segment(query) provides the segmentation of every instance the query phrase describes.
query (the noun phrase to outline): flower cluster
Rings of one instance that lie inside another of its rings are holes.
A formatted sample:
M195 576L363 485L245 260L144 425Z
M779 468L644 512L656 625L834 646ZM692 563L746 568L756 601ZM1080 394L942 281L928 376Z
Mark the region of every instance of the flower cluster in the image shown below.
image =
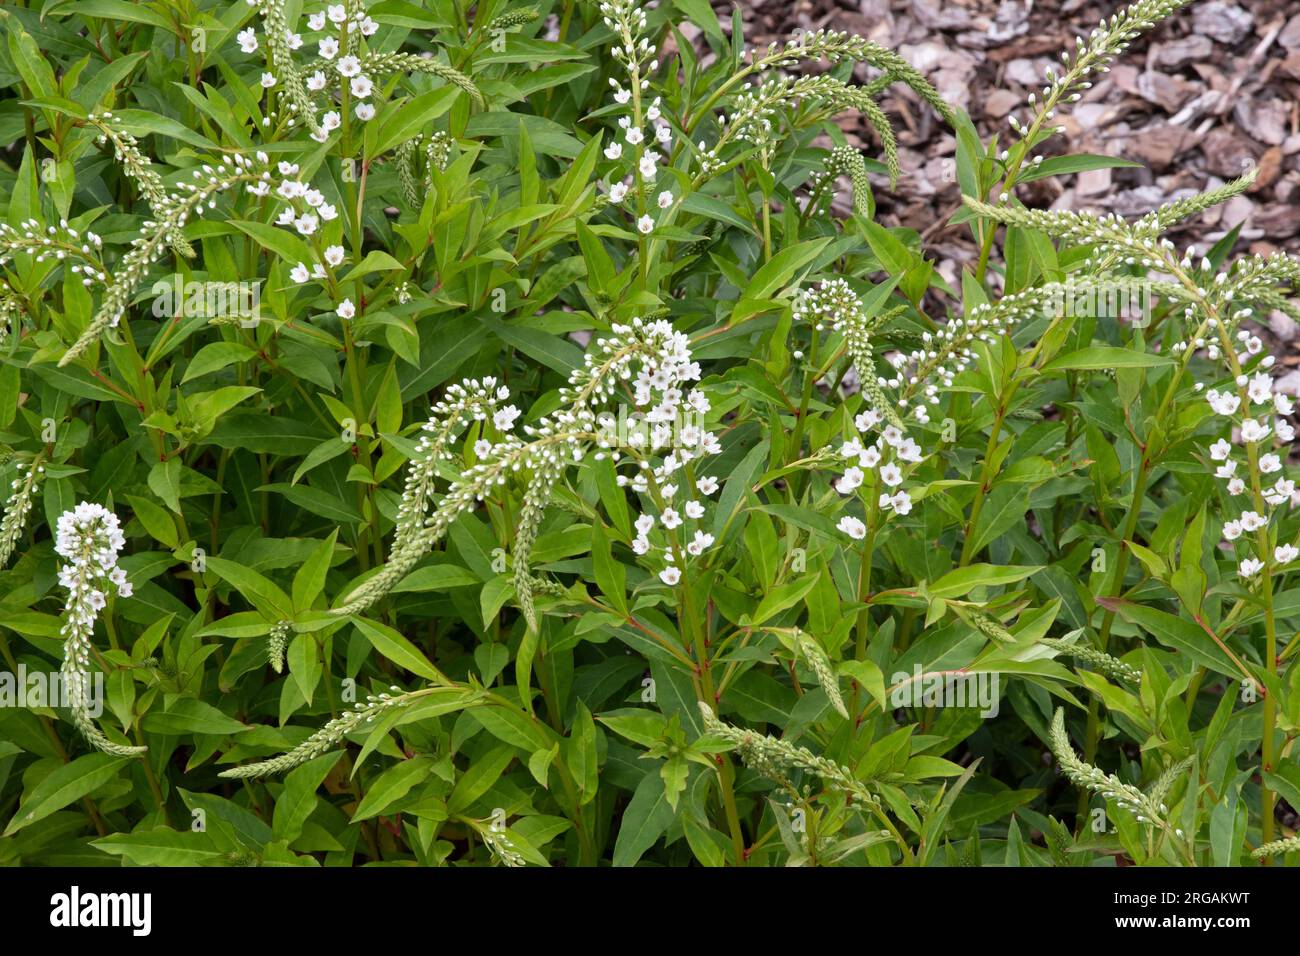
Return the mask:
M828 328L843 335L846 349L856 369L868 407L853 419L857 433L842 443L837 456L848 463L834 486L841 495L861 495L883 515L892 513L903 517L911 512L913 496L901 486L909 474L925 457L916 441L906 433L904 418L909 406L903 392L908 383L899 371L902 357L896 353L891 362L895 371L892 376L877 374L871 335L876 323L864 316L862 302L843 278L834 278L798 296L794 310L795 320L811 324L816 331ZM837 527L855 541L865 539L869 530L867 522L847 514L840 519ZM916 422L923 424L930 420L924 402L916 402L911 410ZM927 397L936 405L940 399L932 390Z
M1233 376L1230 387L1204 389L1204 397L1215 417L1226 420L1227 432L1208 447L1209 462L1229 498L1242 502L1237 515L1224 523L1222 535L1230 542L1253 543L1250 554L1240 559L1237 572L1244 581L1257 578L1271 560L1274 566L1288 565L1300 556L1300 550L1293 544L1270 545L1269 524L1273 509L1289 504L1296 493L1296 483L1284 475L1286 446L1295 439L1295 429L1287 418L1295 411L1291 397L1276 391L1272 373L1275 357L1263 354L1263 342L1244 328L1235 330L1235 342L1219 319L1209 318L1206 323L1216 340L1205 344L1206 355L1223 360ZM1245 309L1237 317L1250 313Z
M242 52L253 55L265 42L268 70L261 74L261 87L269 92L283 87L291 112L307 121L312 139L324 144L332 133L343 125L342 112L348 112L363 124L374 118L377 111L372 98L378 88L374 78L395 72L424 72L434 74L467 91L481 105L482 96L470 80L452 68L430 57L407 54L376 54L366 49L365 39L376 35L380 24L365 11L360 3L332 3L306 17L310 41L289 24L285 0L246 0L263 16L264 30L261 36L251 27L240 32L236 38ZM330 108L320 115L312 95L331 94L336 90L340 108ZM307 69L300 69L294 61L294 52L314 44L315 58ZM293 127L297 122L292 116L286 125Z
M373 79L363 72L360 59L353 50L358 38L373 36L380 24L358 7L349 13L346 3L332 4L308 17L308 29L316 35L317 67L305 80L292 61L292 53L305 45L304 37L288 24L282 0L248 0L249 5L257 8L264 18L268 66L271 70L261 73L261 87L269 91L285 84L293 112L305 113L315 141L324 143L332 131L341 125L338 112L330 111L318 119L308 92L322 92L335 79L344 99L353 98L357 101L353 109L355 117L364 123L375 116L375 106L367 101L375 89ZM243 53L256 53L260 46L257 32L248 27L235 37Z
M1065 727L1063 709L1057 708L1050 730L1050 744L1062 771L1075 785L1101 794L1104 798L1116 800L1118 806L1132 814L1139 823L1158 828L1181 837L1182 831L1173 829L1163 818L1168 809L1159 799L1162 790L1167 788L1172 779L1158 781L1150 794L1079 759L1070 742Z
M4 567L12 554L23 531L35 497L39 492L39 482L44 478L45 470L40 458L33 462L16 461L15 465L18 475L11 483L11 493L6 503L4 515L0 522L0 568Z
M616 36L610 52L627 74L626 85L612 76L609 80L616 104L631 107L618 121L620 133L603 151L606 159L615 162L628 161L611 181L607 192L610 203L620 205L634 192L638 232L644 235L652 232L657 224L648 211L651 201L661 210L670 208L675 200L672 191L666 188L653 196L662 150L667 151L672 144L672 129L663 117L659 97L646 106L643 100L651 76L658 68L656 49L643 34L646 24L646 12L628 0L603 0L599 8L605 24Z
M625 325L613 325L611 337L598 339L558 394L563 407L511 433L520 412L514 405L502 405L509 393L485 382L467 383L449 396L431 422L434 436L475 416L489 417L501 438L493 442L485 438L475 443L476 462L461 470L431 514L423 515L423 503L429 499L441 450L435 437L411 466L399 536L386 565L347 595L332 614L356 614L392 588L443 535L453 521L517 473L527 478L527 487L516 524L513 557L515 594L530 625L535 625L532 597L535 583L529 572L529 558L551 490L569 465L582 462L592 448L618 461L625 452L641 453L641 446L626 442L597 415L625 383L633 381L637 404L650 406L655 417L675 416L684 400L679 385L699 378L699 365L691 360L686 338L666 321L647 322L638 318ZM717 438L703 431L686 447L676 448L657 468L647 467L642 473L667 479L690 458L717 452ZM701 479L705 488L715 487L716 480ZM703 396L686 399L698 405Z
M138 184L141 194L155 211L166 200L166 192L161 177L153 167L151 160L139 149L137 139L121 125L120 121L109 111L98 114L92 111L87 116L87 122L99 130L98 145L111 143L114 151L114 157L121 165L124 172ZM178 254L188 258L194 257L195 251L181 233L179 227L174 227L168 237L168 241Z
M698 705L706 733L731 745L745 765L762 775L781 782L786 782L786 771L794 769L807 771L820 776L829 789L835 790L866 806L879 806L879 798L867 789L850 768L813 753L806 748L752 730L736 727L719 720L707 703L701 701Z
M89 286L96 282L107 283L108 276L99 257L102 246L102 238L88 229L83 233L73 227L64 219L56 226L43 226L35 219L27 219L16 226L0 222L0 266L5 265L15 253L31 254L36 262L43 262L48 258L61 262L70 258L76 261L70 267L73 272L82 276L82 285Z
M221 771L218 776L229 779L249 778L285 772L333 749L349 734L365 728L388 709L406 704L415 699L446 688L434 688L404 693L398 686L391 686L388 692L367 695L365 702L357 702L353 707L327 722L324 726L292 750L278 757Z
M126 543L117 516L99 504L82 502L73 509L62 514L57 521L55 551L63 560L58 571L58 583L68 591L61 634L64 639L64 657L61 672L71 699L71 708L77 727L96 749L116 755L140 754L146 748L122 746L109 741L95 726L89 712L87 688L94 627L100 612L106 607L108 590L114 590L121 597L131 597L132 588L124 570L117 565L118 555Z
M192 214L206 207L214 210L218 195L240 183L250 183L255 190L263 186L270 188L266 153L259 152L255 161L237 153L222 157L213 164L203 164L191 171L192 181L182 181L176 191L166 194L153 208L157 220L145 220L142 234L132 239L131 248L120 260L116 273L107 283L100 305L89 325L59 361L60 367L69 364L90 348L106 330L117 326L128 306L135 289L144 278L150 266L162 256L165 247L184 227ZM96 277L105 275L99 270Z
M1076 36L1073 57L1068 50L1061 53L1062 67L1048 66L1045 72L1045 86L1039 91L1029 91L1026 100L1029 116L1024 123L1012 112L1008 117L1008 124L1013 132L1024 139L1027 149L1036 146L1040 140L1034 134L1055 118L1055 110L1060 103L1077 103L1093 85L1087 78L1096 73L1108 72L1110 63L1143 33L1192 0L1138 0L1123 11L1103 19L1087 38ZM1034 156L1033 165L1041 164L1043 156ZM1051 127L1048 132L1058 132L1064 127ZM1000 158L1005 162L1010 155L1005 151Z
M716 435L701 424L712 407L707 397L699 388L685 389L700 376L699 364L692 359L687 337L662 320L649 325L650 335L662 343L657 356L645 357L632 384L637 424L643 426L633 430L621 441L601 440L614 462L631 464L634 474L618 474L618 485L632 490L651 506L636 517L632 550L640 556L661 555L664 563L657 573L662 582L672 587L681 581L684 562L703 553L714 544L714 536L695 525L705 516L704 500L718 492L720 485L716 476L695 476L688 464L697 459L718 454L722 448ZM596 346L605 350L618 342L601 339ZM629 334L629 327L613 326L615 336Z
M515 405L501 406L509 397L509 388L498 386L496 378L491 377L480 380L468 379L448 387L445 398L432 405L430 419L424 423L416 449L417 455L411 462L396 519L398 545L419 533L428 511L439 465L452 462L453 457L448 448L452 439L474 423L490 419L500 432L509 432L519 412ZM475 452L480 458L491 450L492 443L483 437L475 443Z

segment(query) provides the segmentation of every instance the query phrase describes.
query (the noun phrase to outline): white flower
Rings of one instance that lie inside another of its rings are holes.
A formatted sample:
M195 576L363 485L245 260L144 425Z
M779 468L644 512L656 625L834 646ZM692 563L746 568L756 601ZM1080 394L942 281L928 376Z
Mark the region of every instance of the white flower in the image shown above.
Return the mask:
M360 23L360 30L363 36L369 37L376 33L379 27L379 23L368 16L365 16Z
M698 491L705 496L710 496L717 492L719 484L715 476L707 476L699 479L696 484Z
M670 530L674 529L682 524L683 518L672 508L666 508L660 516L660 520L664 527Z
M639 161L638 168L643 178L651 179L656 175L657 169L657 155L652 152L644 153Z
M660 579L665 585L674 586L680 581L681 573L679 569L675 567L665 567L659 574Z
M1263 568L1263 563L1257 559L1253 558L1248 558L1241 561L1239 565L1238 572L1239 576L1244 579L1254 578Z
M346 298L337 306L337 313L340 318L345 319L352 319L355 315L355 307L350 298Z
M884 428L882 432L882 438L889 446L897 448L903 438L901 430L895 426L889 425Z
M367 122L375 116L376 111L374 105L368 102L361 102L355 107L354 112L358 119L363 122Z
M655 135L656 141L660 144L666 146L670 144L672 135L671 127L665 125L661 125L656 128Z
M363 75L359 75L352 78L350 82L350 88L352 95L361 98L369 97L373 91L373 81L368 77Z
M609 198L612 203L621 203L628 193L628 188L626 184L619 182L611 185L609 192Z
M625 136L626 142L631 145L638 145L643 142L644 136L640 128L632 127L626 130Z
M1226 522L1223 529L1223 536L1229 541L1235 541L1242 533L1242 527L1240 522L1235 520Z
M330 21L336 24L343 24L347 19L347 12L344 4L334 4L327 7L327 15Z
M1294 440L1295 436L1295 432L1294 428L1290 423L1283 419L1276 419L1275 426L1277 437L1284 442L1290 442Z
M495 411L493 415L493 423L498 430L503 432L507 432L512 428L515 421L521 413L515 405L511 404Z
M920 448L913 439L907 437L899 445L896 450L897 457L903 461L912 462L920 462L923 458Z
M670 190L665 190L660 192L657 198L657 204L660 209L667 209L672 205L674 197Z
M294 225L297 232L304 236L309 236L315 233L319 225L319 221L318 216L306 213L295 220Z
M1242 494L1245 489L1244 481L1240 478L1232 478L1227 484L1226 489L1229 494L1234 496Z
M320 40L318 46L318 52L320 57L327 60L331 60L337 55L339 48L339 42L337 38L331 37L327 37Z
M617 142L613 142L602 151L608 160L616 160L620 158L622 154L622 144Z
M879 463L881 456L879 449L874 444L863 450L859 458L859 465L864 468L873 468Z
M474 443L474 452L476 457L481 459L487 456L491 451L493 446L491 442L485 439L480 439Z
M1273 403L1276 412L1281 415L1290 415L1294 409L1294 405L1292 399L1288 395L1281 393L1276 393L1273 397Z
M891 497L891 505L897 514L904 515L910 513L912 502L910 495L905 491L900 491Z
M1215 472L1216 477L1226 480L1232 478L1235 472L1238 463L1235 460L1229 459L1217 468Z
M132 586L127 579L125 570L120 567L114 567L108 576L110 580L118 590L119 596L126 598L131 596L133 592Z
M859 430L864 432L869 430L879 424L883 419L883 414L874 409L868 409L856 415L855 424Z
M1281 461L1278 455L1270 453L1260 457L1258 464L1259 470L1263 473L1267 474L1280 471L1282 467Z
M638 231L643 234L648 234L653 231L655 224L653 218L648 215L643 215L638 219L637 224Z
M1221 461L1227 459L1233 447L1223 439L1221 438L1209 447L1209 453L1212 460Z
M615 100L618 104L623 105L627 104L631 99L631 90L620 89L615 92L614 97Z
M1210 390L1206 395L1207 400L1215 412L1224 416L1229 416L1235 413L1240 405L1240 400L1237 396L1230 393L1220 393L1215 390Z
M336 111L328 111L322 115L321 125L325 130L330 131L339 128L341 124L341 119L340 114Z
M265 89L271 89L276 85L277 81L275 75L269 72L262 72L260 78L260 85Z
M842 494L850 494L863 483L864 475L861 469L854 467L850 467L845 473L836 483L836 489Z
M1270 431L1269 427L1252 418L1248 418L1243 421L1241 427L1241 435L1243 440L1250 443L1261 441L1269 435Z
M632 549L636 555L645 555L649 550L650 544L648 539L644 536L639 536L632 541Z
M1272 381L1271 376L1264 372L1258 372L1250 381L1247 391L1252 402L1256 404L1269 403L1272 399Z
M890 487L894 487L900 484L903 480L901 471L895 463L890 463L883 466L880 470L880 476L883 482Z
M290 277L295 283L300 284L306 283L311 277L308 267L302 263L298 263L290 272Z
M1248 532L1253 532L1263 527L1267 524L1267 519L1255 512L1251 511L1246 511L1240 516L1240 521L1243 531Z
M343 246L335 244L327 247L324 251L324 256L326 263L332 267L338 267L343 261L345 257Z
M859 519L851 516L844 515L837 524L837 528L854 540L861 540L865 538L867 530L865 523Z
M1274 557L1277 563L1285 565L1290 563L1300 556L1300 550L1289 544L1276 546L1274 553Z
M318 214L323 221L331 221L337 218L338 213L336 207L327 203L322 203L318 210Z
M320 31L325 28L326 16L323 11L308 16L308 26L311 31Z
M714 540L714 536L701 531L697 530L692 541L687 546L687 551L691 554L697 556L713 544Z
M251 28L238 32L237 39L242 52L248 54L255 52L258 48L258 42L255 31Z
M648 514L643 514L638 517L634 523L635 528L641 536L647 535L653 527L654 523L654 517Z
M843 443L840 449L840 456L847 458L854 458L859 456L863 450L861 443L857 438L852 438Z
M697 520L703 517L705 512L703 506L699 501L691 500L686 503L684 507L684 511L687 517L694 520Z

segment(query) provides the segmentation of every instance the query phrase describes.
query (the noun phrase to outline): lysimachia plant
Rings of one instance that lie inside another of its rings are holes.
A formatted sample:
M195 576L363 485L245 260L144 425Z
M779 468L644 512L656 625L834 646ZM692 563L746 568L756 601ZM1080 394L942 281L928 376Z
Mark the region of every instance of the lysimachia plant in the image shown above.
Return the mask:
M1079 39L989 142L899 54L851 34L820 30L757 50L701 1L547 0L528 6L443 0L86 3L2 7L0 141L10 143L0 181L0 472L6 482L0 531L0 861L345 865L1243 865L1295 861L1300 845L1284 823L1300 805L1300 693L1291 637L1300 618L1291 399L1278 391L1263 321L1276 309L1295 315L1300 263L1286 255L1238 257L1236 231L1202 250L1175 244L1175 227L1249 188L1253 174L1131 220L1025 207L1018 185L1126 161L1054 154L1056 119L1127 46L1187 0L1140 0ZM875 222L876 191L901 188L890 104L911 99L953 130L962 207L948 225L969 229L977 254L952 288L915 232ZM876 145L851 147L835 120L862 118ZM831 215L838 189L850 191L847 219Z

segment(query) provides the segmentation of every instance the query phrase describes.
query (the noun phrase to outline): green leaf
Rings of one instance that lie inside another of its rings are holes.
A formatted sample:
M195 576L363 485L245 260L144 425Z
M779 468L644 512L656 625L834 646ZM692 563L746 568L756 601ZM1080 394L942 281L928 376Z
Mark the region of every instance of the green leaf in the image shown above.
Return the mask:
M928 587L931 596L950 599L962 597L978 586L993 587L1016 583L1040 570L1041 566L1018 566L1014 565L1000 566L985 564L975 564L962 568L956 569L944 575Z
M316 792L326 776L342 756L342 751L336 751L316 758L295 768L286 775L283 789L276 799L273 814L273 827L276 837L292 842L300 836L305 823L317 806L318 800Z
M404 669L439 684L449 683L446 677L405 637L386 625L364 618L355 616L350 618L358 630L380 654Z
M141 722L142 727L146 732L173 735L195 734L222 736L243 733L253 728L230 717L211 705L195 698L183 697L173 701L160 711L153 711L145 715Z
M655 769L642 778L622 816L614 848L612 862L615 867L633 867L665 832L675 817L675 812L668 799L664 779Z
M1169 356L1139 351L1133 349L1107 346L1096 346L1083 349L1060 356L1043 366L1042 372L1069 370L1096 370L1120 368L1143 368L1174 364L1174 359Z
M130 833L113 833L92 841L91 845L108 854L121 857L137 866L168 867L189 867L213 864L219 861L223 855L207 832L195 831L178 831L166 828L138 830Z
M1073 174L1086 171L1109 168L1143 168L1141 163L1116 157L1091 154L1073 154L1064 156L1046 158L1040 163L1029 165L1019 176L1019 183L1027 183L1050 176Z
M1196 663L1235 679L1245 676L1222 647L1201 627L1194 623L1163 611L1115 598L1097 598L1098 603L1148 632L1161 643L1184 653Z
M352 817L354 824L378 815L404 797L415 786L429 777L432 772L432 761L423 755L400 761L369 783L366 794Z
M116 777L131 758L92 753L84 755L56 768L27 793L2 835L7 837L86 796Z

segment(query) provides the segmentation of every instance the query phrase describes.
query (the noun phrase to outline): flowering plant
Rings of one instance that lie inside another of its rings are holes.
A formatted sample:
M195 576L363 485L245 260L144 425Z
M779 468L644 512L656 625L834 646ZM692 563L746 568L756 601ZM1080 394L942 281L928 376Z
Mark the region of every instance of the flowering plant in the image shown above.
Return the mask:
M0 656L8 670L59 671L72 691L57 707L1 707L0 800L8 815L0 862L37 863L78 851L149 863L841 865L1256 864L1295 856L1300 680L1291 638L1300 615L1293 411L1261 328L1275 309L1295 316L1300 263L1284 255L1237 257L1235 231L1208 249L1177 248L1170 229L1249 188L1253 174L1129 219L1027 208L1017 187L1034 179L1120 164L1110 157L1053 156L1055 120L1128 45L1187 0L1140 0L1076 41L1001 135L987 141L897 52L827 29L754 50L706 4L385 2L158 4L2 8L13 166L0 173L0 472L8 483L0 529ZM889 111L906 99L953 129L962 206L951 218L978 250L956 284L943 277L920 235L876 222L876 194L905 188ZM875 132L872 150L850 147L835 119L851 113ZM197 809L231 825L188 828ZM836 189L849 190L848 215L831 216Z

